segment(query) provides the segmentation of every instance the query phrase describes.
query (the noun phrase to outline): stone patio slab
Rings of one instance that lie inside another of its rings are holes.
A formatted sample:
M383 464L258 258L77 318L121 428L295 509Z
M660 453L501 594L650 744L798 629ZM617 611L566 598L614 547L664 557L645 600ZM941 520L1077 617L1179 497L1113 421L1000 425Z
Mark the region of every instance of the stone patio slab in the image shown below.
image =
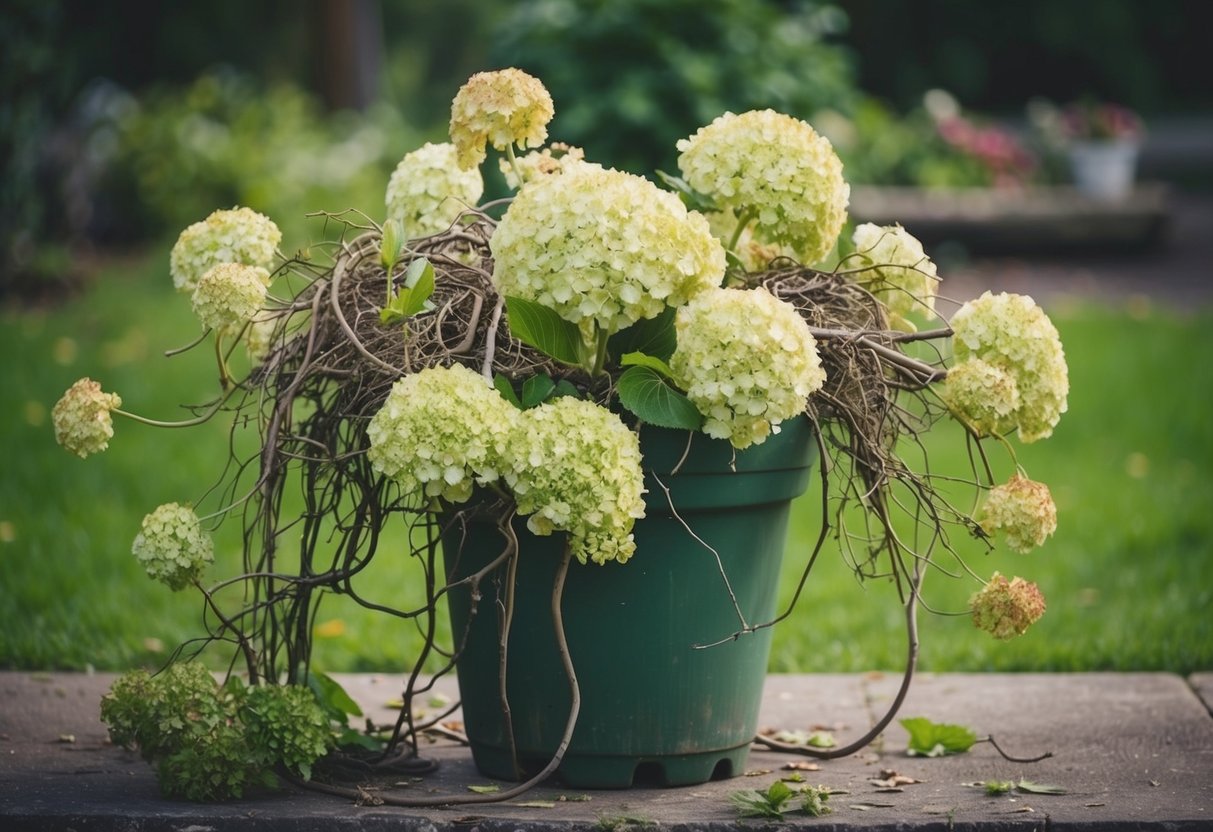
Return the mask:
M803 774L807 782L844 791L830 799L836 812L820 819L795 814L778 827L809 827L826 830L1112 830L1213 828L1213 717L1192 686L1176 674L926 674L917 678L901 714L969 725L981 735L992 733L1008 754L1028 756L1052 750L1054 756L1036 764L1005 762L987 742L964 754L935 760L905 756L906 732L896 723L868 751ZM114 675L6 673L0 674L0 830L295 830L398 829L431 832L462 830L618 830L651 827L677 831L776 828L763 821L739 821L727 798L738 789L763 788L788 772L781 768L793 758L759 750L750 755L749 776L678 789L642 787L619 791L572 791L553 781L510 803L430 809L357 806L349 800L291 788L225 804L193 804L162 799L151 770L136 754L108 744L97 706ZM900 678L890 674L848 675L774 675L768 678L761 720L763 726L802 730L824 725L843 743L862 733L895 693ZM424 751L442 764L436 774L393 793L468 795L467 785L489 783L476 772L466 749L442 739ZM399 677L358 675L338 677L377 721L395 718L386 703L399 696ZM988 798L975 781L1022 779L1064 787L1066 795L1015 794ZM895 792L880 791L872 782L887 768L922 781ZM1213 674L1197 674L1191 681L1207 694ZM523 801L554 801L552 808L521 807ZM438 689L452 696L453 684L441 679Z

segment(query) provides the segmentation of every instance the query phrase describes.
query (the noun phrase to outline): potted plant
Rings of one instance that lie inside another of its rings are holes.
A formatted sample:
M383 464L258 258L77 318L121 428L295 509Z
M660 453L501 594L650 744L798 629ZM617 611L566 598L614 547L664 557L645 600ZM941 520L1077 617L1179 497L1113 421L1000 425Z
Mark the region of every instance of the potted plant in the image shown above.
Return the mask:
M1074 186L1082 193L1095 199L1110 200L1122 199L1130 194L1134 184L1137 159L1143 131L1141 119L1126 107L1085 100L1068 106L1061 112L1060 125L1067 149Z
M275 772L302 782L354 756L365 771L419 756L412 701L457 666L470 742L481 769L525 782L492 795L383 796L404 805L504 800L557 771L580 785L626 786L639 766L657 763L672 784L739 772L753 735L770 627L783 613L772 600L790 500L805 489L815 458L823 487L821 533L803 571L805 581L834 524L860 575L886 574L901 587L909 638L902 694L870 734L830 754L849 753L872 739L896 713L917 659L916 611L925 572L957 529L1025 551L1044 542L1056 525L1049 489L1016 471L998 479L982 443L1046 439L1066 407L1068 375L1056 329L1029 297L987 294L960 307L947 325L935 314L938 274L919 243L900 226L861 225L840 245L849 191L833 148L806 123L770 110L724 115L679 143L681 176L653 181L588 162L580 149L544 144L554 105L540 81L515 69L475 75L454 97L449 144L429 144L405 156L388 184L384 223L345 213L331 259L279 256L277 226L250 209L221 210L184 230L171 254L171 275L190 299L217 357L221 389L182 427L225 416L234 420L231 460L204 516L191 504L167 503L146 516L132 549L153 579L201 592L209 631L202 645L243 665L221 687L193 661L122 678L102 704L115 741L140 747L171 794L203 799L237 794ZM425 634L396 726L350 727L354 704L310 660L315 609L332 592L413 624ZM973 448L976 510L956 508L902 449L943 417L960 421ZM113 436L112 413L139 419L91 379L80 379L53 410L58 441L80 457L103 450ZM972 621L1000 639L1020 634L1045 611L1036 585L995 574L974 587ZM384 603L361 580L375 558L408 558L416 567L418 604ZM244 571L215 583L203 583L214 552L208 529L227 518L243 526ZM482 206L480 167L492 144L515 196ZM851 528L847 505L864 507L864 529ZM242 451L241 429L255 433L255 449ZM239 346L249 353L248 371L236 370ZM451 639L438 635L449 609Z

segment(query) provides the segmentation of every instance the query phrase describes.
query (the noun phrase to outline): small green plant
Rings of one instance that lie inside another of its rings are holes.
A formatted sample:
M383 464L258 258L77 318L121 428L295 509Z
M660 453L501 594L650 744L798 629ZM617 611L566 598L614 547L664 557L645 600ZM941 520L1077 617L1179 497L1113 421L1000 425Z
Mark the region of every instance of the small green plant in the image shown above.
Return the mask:
M828 786L803 786L797 791L781 780L775 782L765 790L754 789L734 792L729 795L730 800L742 817L759 817L783 821L785 813L796 810L793 805L798 797L800 801L799 811L815 817L831 813L832 809L827 804L832 791Z
M333 746L329 720L309 690L296 686L247 685L235 676L221 686L200 662L187 662L171 666L156 677L140 670L122 676L102 700L101 714L116 744L137 748L145 760L156 767L161 788L166 796L201 801L240 797L250 787L276 785L275 767L310 780L312 764Z

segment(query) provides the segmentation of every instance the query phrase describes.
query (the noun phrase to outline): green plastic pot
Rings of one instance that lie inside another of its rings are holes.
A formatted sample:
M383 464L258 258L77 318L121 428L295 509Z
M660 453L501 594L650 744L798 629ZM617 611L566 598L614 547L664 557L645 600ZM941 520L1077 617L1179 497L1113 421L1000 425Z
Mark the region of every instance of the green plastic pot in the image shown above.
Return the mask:
M579 720L558 774L569 786L584 788L623 788L638 779L662 785L688 785L742 773L755 730L770 646L770 628L702 649L696 647L727 639L741 627L728 588L750 624L772 619L791 499L804 492L817 451L810 424L803 417L784 423L782 432L736 455L728 443L684 431L644 428L640 437L646 468L646 517L635 524L636 553L627 564L570 564L562 605L567 640L582 696ZM475 615L467 589L453 591L449 601L453 633L468 635L457 665L465 726L477 768L490 778L515 779L535 773L549 762L565 729L571 698L556 646L550 610L552 587L566 537L531 535L521 519L515 523L520 545L514 617L508 641L507 686L518 765L511 755L499 689L499 599L505 570L483 583ZM504 543L492 518L485 517L449 531L444 544L449 579L455 580L485 566L501 553ZM682 521L719 554L719 558L687 532ZM654 473L670 490L677 517Z

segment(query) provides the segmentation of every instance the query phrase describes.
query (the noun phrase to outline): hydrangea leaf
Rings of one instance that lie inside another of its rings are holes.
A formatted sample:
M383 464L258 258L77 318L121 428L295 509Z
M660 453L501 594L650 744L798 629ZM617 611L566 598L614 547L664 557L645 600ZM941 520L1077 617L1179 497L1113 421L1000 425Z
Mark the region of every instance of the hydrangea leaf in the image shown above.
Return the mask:
M388 305L380 311L380 321L385 325L409 318L425 310L434 308L429 301L435 289L435 273L432 265L426 258L418 258L411 263L406 271L404 284L399 290Z
M537 406L549 398L555 390L555 382L545 374L538 374L527 379L522 386L521 405L524 410Z
M910 756L936 757L965 752L977 741L976 733L971 729L957 724L936 723L923 717L900 719L901 724L910 734L907 752Z
M640 352L631 352L624 355L620 362L622 366L641 366L650 368L666 378L673 380L674 376L672 371L667 363L659 358Z
M692 403L680 392L674 388L655 370L646 366L633 366L624 372L618 381L617 390L621 404L644 422L660 427L699 430L704 418Z
M583 343L580 331L577 326L562 318L553 310L538 303L517 297L506 297L510 331L516 338L560 362L578 367L582 364Z
M363 712L361 708L337 682L328 675L322 672L309 669L306 679L307 686L315 696L319 704L331 715L335 715L340 722L345 715L356 716L362 716Z
M1021 779L1015 784L1015 788L1019 791L1027 793L1057 795L1066 794L1067 790L1057 785L1036 783L1025 779Z
M782 781L776 781L766 791L758 790L744 790L731 793L728 797L742 817L761 817L775 819L782 819L788 803L796 793Z
M493 386L500 394L504 398L516 407L521 410L523 406L509 379L502 374L498 373L494 375Z
M653 318L640 320L631 326L611 336L608 346L612 355L621 356L635 352L639 352L666 361L673 355L677 345L676 333L674 325L676 310L668 306L665 311Z
M660 170L655 170L656 175L661 182L676 193L682 200L688 209L694 210L704 213L714 213L721 210L718 204L709 196L694 189L683 179Z

